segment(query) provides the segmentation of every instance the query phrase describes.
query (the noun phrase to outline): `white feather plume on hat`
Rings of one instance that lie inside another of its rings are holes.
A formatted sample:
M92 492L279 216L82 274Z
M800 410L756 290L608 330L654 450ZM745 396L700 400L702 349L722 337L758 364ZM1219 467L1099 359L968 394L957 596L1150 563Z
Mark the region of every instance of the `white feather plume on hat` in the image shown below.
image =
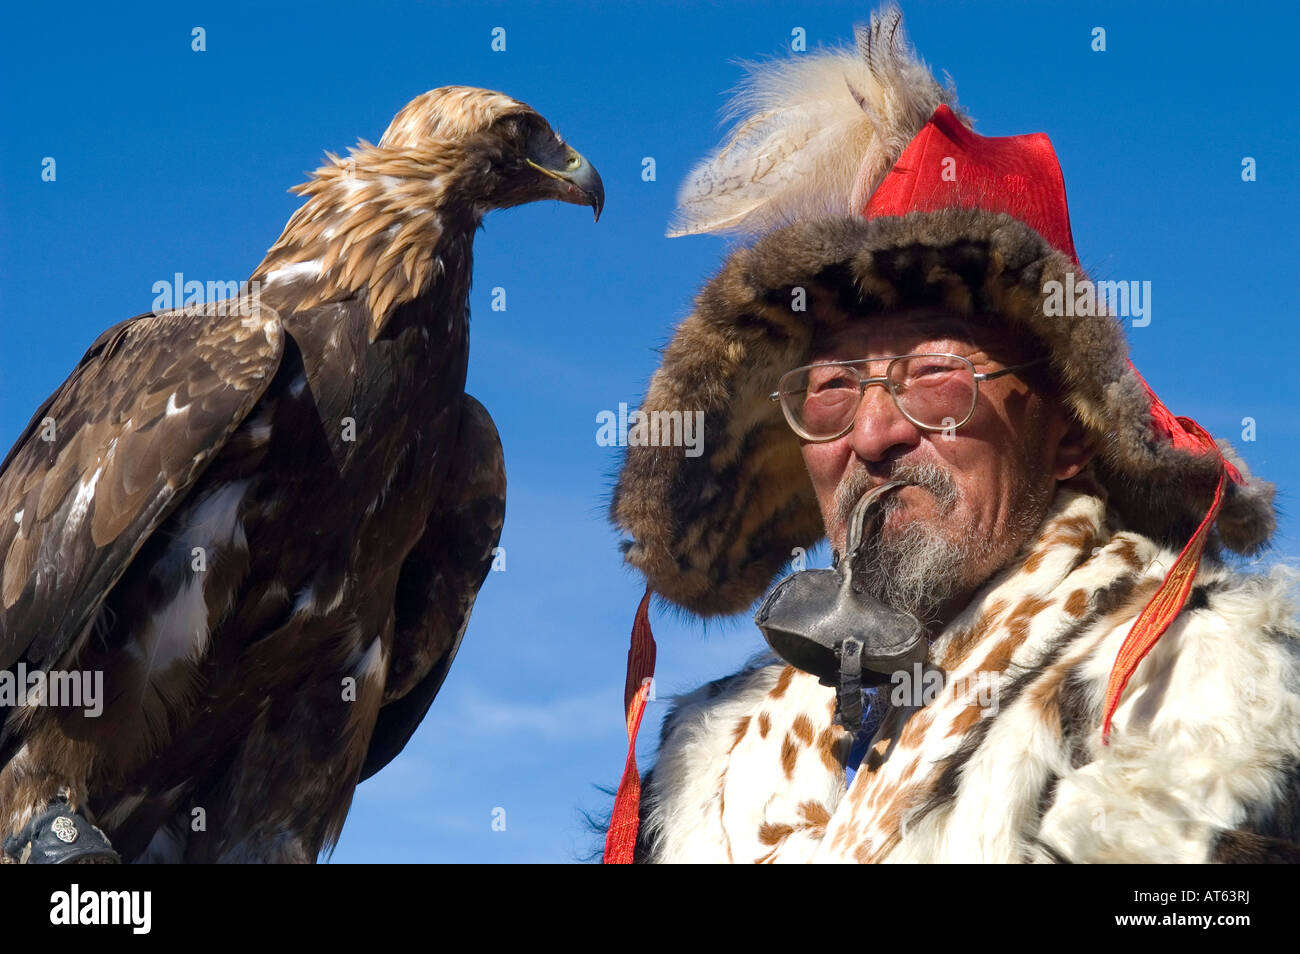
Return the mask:
M803 218L857 213L905 148L941 103L947 104L969 126L970 120L959 109L952 84L942 87L908 42L899 9L891 4L872 14L869 24L855 27L856 45L748 66L750 74L727 110L727 118L741 120L723 144L694 168L679 191L677 216L667 235L674 236L715 232L733 232L753 236Z

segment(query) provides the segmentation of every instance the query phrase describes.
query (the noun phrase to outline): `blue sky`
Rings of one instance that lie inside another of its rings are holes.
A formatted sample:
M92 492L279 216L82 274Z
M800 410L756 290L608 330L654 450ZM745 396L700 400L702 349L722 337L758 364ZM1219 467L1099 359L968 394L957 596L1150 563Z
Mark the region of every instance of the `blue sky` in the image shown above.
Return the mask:
M621 701L627 635L642 586L620 563L616 536L604 516L619 451L596 444L597 413L638 402L663 344L729 246L720 237L663 238L679 181L720 136L719 111L743 73L736 60L787 54L792 29L803 27L810 47L848 40L868 3L545 4L330 2L307 4L60 4L57 11L9 5L0 16L0 445L6 448L103 327L151 307L153 283L179 273L205 281L247 278L299 202L287 192L330 151L377 138L399 107L428 88L457 83L500 89L532 104L602 172L608 203L598 225L582 209L550 202L492 214L477 239L469 388L491 411L503 437L509 477L504 570L488 576L452 674L413 741L391 766L360 788L334 861L572 861L596 847L580 811L605 812L625 754ZM1300 196L1292 46L1300 21L1294 5L978 3L904 3L905 23L923 58L955 79L960 98L984 135L1048 132L1064 168L1077 251L1094 277L1152 281L1152 323L1129 332L1135 362L1167 405L1235 443L1255 471L1277 483L1283 515L1276 553L1296 557L1300 380L1294 287ZM643 753L650 755L667 696L732 671L763 643L747 618L704 625L657 610L658 698L648 710ZM1107 52L1089 49L1094 26L1107 29ZM507 289L507 311L488 307L493 286ZM206 53L190 50L193 27L206 29ZM1245 156L1257 160L1257 182L1241 181ZM506 28L506 52L491 51L491 31ZM1242 418L1256 419L1256 441L1242 443ZM40 179L45 156L57 160L57 181ZM640 178L645 156L656 159L657 181ZM505 831L492 830L495 809L505 809Z

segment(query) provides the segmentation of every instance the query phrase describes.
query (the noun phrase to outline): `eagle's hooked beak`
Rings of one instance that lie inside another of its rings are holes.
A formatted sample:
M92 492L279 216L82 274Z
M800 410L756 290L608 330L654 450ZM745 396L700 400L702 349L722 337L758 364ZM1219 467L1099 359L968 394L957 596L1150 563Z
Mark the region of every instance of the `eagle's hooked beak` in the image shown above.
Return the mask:
M595 167L584 157L571 147L566 146L563 166L557 169L547 168L530 159L525 160L530 166L559 183L561 187L555 197L560 200L576 204L587 204L594 208L594 220L598 221L604 202L603 182Z

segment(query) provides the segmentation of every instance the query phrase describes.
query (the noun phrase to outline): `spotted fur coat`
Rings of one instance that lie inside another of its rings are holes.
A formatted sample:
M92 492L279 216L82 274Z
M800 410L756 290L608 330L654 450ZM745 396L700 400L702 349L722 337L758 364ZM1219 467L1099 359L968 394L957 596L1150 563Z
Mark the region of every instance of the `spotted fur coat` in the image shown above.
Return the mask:
M1109 744L1101 743L1101 714L1106 681L1122 641L1178 554L1122 527L1096 486L1079 479L1062 487L1038 534L931 643L931 660L943 673L942 684L888 709L849 785L845 781L852 736L832 722L833 690L768 656L679 700L665 721L657 763L645 778L638 860L666 862L1135 862L1300 861L1300 639L1285 573L1250 577L1206 558L1185 609L1136 670L1114 716Z

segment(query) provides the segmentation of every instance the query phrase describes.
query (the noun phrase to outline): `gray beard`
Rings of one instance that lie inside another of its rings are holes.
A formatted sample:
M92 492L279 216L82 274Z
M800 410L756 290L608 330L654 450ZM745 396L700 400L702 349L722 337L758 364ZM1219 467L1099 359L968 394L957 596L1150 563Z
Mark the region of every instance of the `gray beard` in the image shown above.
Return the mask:
M937 527L915 520L887 537L878 530L871 532L860 548L852 569L856 585L887 605L913 614L924 625L931 628L939 621L942 607L955 597L978 586L984 580L971 578L977 567L984 567L998 544L1011 538L1018 548L1041 521L1046 509L1046 501L1036 502L1026 486L1017 494L1026 506L1017 508L1017 517L1000 541L975 533L957 534L957 541L947 538ZM958 500L958 489L949 471L932 464L900 465L892 469L888 478L916 485L934 495L939 512L952 511ZM838 518L846 525L853 506L873 483L865 470L855 472L836 491L835 502ZM879 505L880 517L867 520L879 528L884 518L901 505L896 494L887 494Z

